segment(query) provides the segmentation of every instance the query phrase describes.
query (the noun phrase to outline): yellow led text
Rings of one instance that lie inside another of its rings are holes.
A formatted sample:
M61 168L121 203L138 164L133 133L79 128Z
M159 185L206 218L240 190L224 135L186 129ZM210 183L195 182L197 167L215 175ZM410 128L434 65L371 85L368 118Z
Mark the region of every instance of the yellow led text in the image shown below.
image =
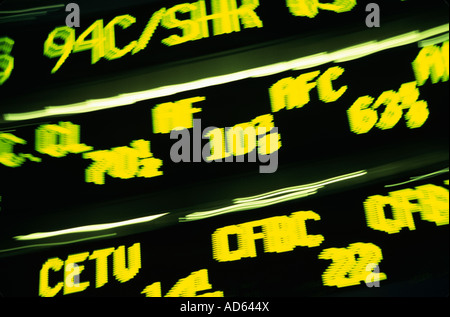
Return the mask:
M245 28L260 28L264 25L254 10L259 6L259 0L241 0L242 5L238 7L236 0L211 0L211 15L207 15L207 11L205 1L201 0L193 3L186 3L180 4L168 9L161 22L162 26L168 29L177 28L182 29L182 35L173 35L161 41L166 45L171 46L209 37L208 20L212 20L213 32L214 36L241 31L241 25ZM180 20L177 17L177 13L190 13L190 19Z
M104 57L108 60L112 60L117 59L125 55L133 50L137 46L137 41L133 41L129 43L129 44L122 48L117 48L115 42L116 44L115 35L115 29L116 25L121 27L122 29L126 29L136 22L136 20L133 16L127 15L122 15L114 18L104 29L104 46L103 51Z
M320 259L333 261L322 275L323 285L327 286L346 287L355 285L359 285L361 281L368 283L378 282L387 278L386 273L372 273L372 269L379 264L379 262L383 259L381 249L377 246L371 243L354 243L345 248L331 248L325 249L320 253L318 258Z
M212 236L213 258L220 262L236 261L245 258L253 258L257 256L255 240L262 239L265 253L280 253L293 251L296 246L309 247L317 247L323 242L324 238L322 235L308 235L306 227L306 221L309 220L319 221L321 216L311 211L296 212L289 216L279 216L245 223L237 225L233 225L217 229ZM229 239L232 235L237 238L237 249L231 251ZM255 232L255 228L260 228L260 232Z
M367 225L374 230L383 231L392 234L400 232L404 228L411 230L416 229L413 217L414 212L420 213L422 220L435 223L438 226L449 224L449 190L443 187L429 184L426 185L390 192L388 196L377 195L368 197L364 203ZM387 218L384 210L385 206L388 206L392 209L393 219Z
M344 73L344 68L337 66L329 68L321 76L319 71L315 71L303 74L296 78L288 77L280 80L269 88L272 112L277 112L283 109L290 110L296 108L301 108L310 102L310 92L313 88L317 87L319 98L322 102L329 103L334 102L340 98L346 91L348 87L347 86L343 86L336 90L333 87L332 81L337 79Z
M37 152L58 158L64 157L69 153L74 153L76 154L92 150L92 147L84 144L80 144L80 126L69 122L60 122L59 125L49 124L39 126L35 131L35 148Z
M193 113L197 113L203 110L200 108L192 108L193 104L199 102L204 101L206 97L195 97L191 98L185 99L174 102L170 102L156 105L152 110L153 130L154 133L160 133L165 134L169 133L173 130L182 129L189 129L193 127Z
M108 265L108 256L113 254L113 275L118 282L124 283L134 278L138 273L141 267L141 255L140 242L129 247L126 256L125 246L120 246L116 249L110 248L95 251L91 253L87 252L80 253L68 256L66 262L58 258L52 258L47 260L42 266L40 271L39 286L39 295L42 297L54 297L62 290L64 295L85 291L91 285L90 281L79 282L86 266L79 264L87 260L96 260L96 276L95 287L99 288L105 285L108 281L109 272ZM54 274L61 280L52 286L49 282L50 274ZM60 271L64 268L64 272L59 274L55 273Z
M0 86L9 78L14 67L14 58L10 54L12 50L15 41L10 38L6 37L1 37L0 40Z
M150 178L162 175L164 173L158 169L162 166L162 160L154 158L150 150L150 141L142 140L131 141L131 147L127 146L113 148L109 150L102 150L84 153L83 158L93 160L93 163L85 170L85 182L100 185L105 185L105 176L108 175L114 178L129 179L136 177Z
M398 91L389 90L382 93L376 100L370 96L365 96L358 98L355 102L347 111L348 118L351 131L357 134L363 134L367 133L374 127L384 130L391 129L395 127L403 116L406 121L406 126L410 129L419 128L423 126L428 119L429 115L429 111L427 102L422 100L418 100L420 93L416 82L409 82L402 85ZM380 109L385 109L379 117L378 113ZM407 110L405 114L403 110Z
M209 37L208 21L212 20L214 36L241 31L241 27L246 28L260 28L264 26L255 11L259 4L259 0L242 0L239 7L236 0L211 0L212 15L207 15L206 5L204 0L191 3L185 3L174 6L168 9L162 8L154 13L149 20L140 37L121 48L116 47L116 26L126 30L136 22L136 18L128 14L115 17L104 27L104 19L99 19L94 22L76 38L75 29L67 26L60 26L50 32L44 44L43 55L52 58L60 57L50 73L58 71L70 54L91 50L91 64L95 64L102 58L109 60L118 59L129 53L135 54L146 48L160 23L165 29L182 29L182 35L172 35L162 40L163 44L170 46ZM179 13L190 13L190 19L178 20ZM12 62L9 63L4 76L9 75Z
M274 128L273 115L267 114L258 117L249 122L241 123L230 128L225 131L225 128L217 128L210 131L204 136L210 138L210 147L211 155L206 158L206 161L218 161L228 157L245 155L252 152L257 146L259 155L268 155L278 150L281 146L280 133L269 133Z
M193 272L188 276L179 280L167 293L164 297L223 297L223 291L205 292L211 290L212 286L209 282L208 271L207 269L203 269L198 271ZM146 297L162 297L161 284L160 282L155 282L144 289L141 293L146 295Z
M115 29L116 25L124 29L135 23L136 19L129 15L123 15L113 18L104 28L102 19L97 20L91 25L76 39L75 29L67 26L57 27L50 33L44 44L44 55L50 58L60 57L58 61L50 73L55 73L62 65L72 52L74 53L91 50L91 64L95 64L103 57L109 60L120 58L134 49L137 45L139 41L133 41L122 48L117 48L115 42ZM64 42L61 44L58 42Z
M12 134L8 133L0 133L0 163L6 166L11 167L18 167L22 165L25 159L13 153L13 148L15 144L26 144L26 141Z
M338 13L346 12L350 11L354 8L357 3L357 0L335 0L331 3L320 3L319 0L286 0L286 4L290 11L292 15L313 18L319 13L319 9L321 10L332 11Z
M418 86L423 86L430 77L430 79L432 84L435 84L439 82L445 82L449 80L449 42L445 41L440 47L436 45L432 45L422 48L415 60L412 63L412 65Z

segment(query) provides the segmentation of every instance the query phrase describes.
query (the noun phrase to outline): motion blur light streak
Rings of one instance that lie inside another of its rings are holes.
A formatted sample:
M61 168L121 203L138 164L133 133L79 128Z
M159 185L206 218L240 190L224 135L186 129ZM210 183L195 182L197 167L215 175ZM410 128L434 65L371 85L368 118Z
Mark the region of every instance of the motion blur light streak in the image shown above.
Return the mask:
M411 32L380 41L373 41L353 46L331 53L321 53L310 56L297 59L287 62L283 62L220 76L206 78L186 83L157 88L139 92L124 94L109 98L89 100L69 105L61 106L50 106L38 111L19 113L10 113L4 114L4 121L14 121L27 120L55 115L84 113L133 104L140 101L161 97L168 96L187 91L224 84L254 77L261 77L289 70L296 70L308 68L332 62L337 62L348 61L389 49L417 42L436 35L449 31L449 23L429 30L421 32L417 31Z
M184 222L204 219L228 213L232 212L241 211L260 208L300 198L318 193L316 189L305 190L298 193L294 193L286 195L282 197L274 198L261 201L253 203L241 203L236 205L208 211L198 212L193 213L186 216L182 218L180 218L180 222Z
M56 10L65 6L64 4L58 4L60 5L55 5L39 7L19 10L0 11L0 23L4 23L14 21L19 21L30 20L34 19L38 16L46 15L48 13Z
M161 214L144 217L113 223L103 224L91 225L61 230L49 232L36 233L13 237L17 240L23 241L26 240L34 240L52 237L68 234L78 233L99 231L131 225L136 224L147 222L154 220L163 216L167 215L169 213L165 213Z
M316 194L318 189L322 188L326 185L366 175L368 171L361 171L309 184L286 188L255 196L244 198L233 199L234 205L212 210L192 213L185 216L179 219L180 222L184 222L204 219L228 213L253 209L260 208ZM114 223L91 225L49 232L32 233L27 235L15 236L15 239L21 241L43 239L68 234L88 232L99 231L136 224L152 221L169 213L165 213L156 215L128 220ZM279 197L269 198L269 197L280 195Z
M427 46L439 44L441 43L449 40L449 35L448 33L437 37L421 41L418 44L418 46L422 48Z
M28 245L17 247L6 249L0 250L0 253L15 251L24 249L29 248L47 247L64 245L82 242L91 240L104 238L111 237L116 235L116 233L111 233L113 234L109 234L92 237L73 240L61 242L49 243L38 244Z
M386 188L399 186L416 181L422 180L431 177L438 175L447 173L449 172L449 168L446 168L435 172L419 176L411 177L410 176L410 180L403 182L387 185L383 186Z
M31 13L25 13L13 15L2 17L0 17L0 21L8 20L9 19L13 20L14 19L26 19L33 18L36 16L40 15L44 15L47 13L45 12L33 12ZM28 18L25 18L26 17Z
M180 222L199 220L232 212L241 211L260 208L288 201L316 194L318 189L320 189L329 184L353 178L362 176L367 174L367 171L361 171L349 174L314 183L292 187L281 189L267 193L245 198L234 199L233 201L235 205L213 210L192 213L180 219ZM268 199L268 198L276 195L282 195L279 197Z
M236 203L240 203L253 201L287 193L295 191L303 190L312 189L316 188L317 189L329 184L360 176L367 174L367 171L360 171L352 173L346 175L334 177L329 179L314 183L309 184L290 187L281 189L267 193L259 195L244 198L240 198L233 200Z
M34 11L42 10L47 9L51 9L60 8L66 6L63 4L58 4L60 5L55 5L38 7L26 9L18 10L0 11L0 14L9 14L24 13Z

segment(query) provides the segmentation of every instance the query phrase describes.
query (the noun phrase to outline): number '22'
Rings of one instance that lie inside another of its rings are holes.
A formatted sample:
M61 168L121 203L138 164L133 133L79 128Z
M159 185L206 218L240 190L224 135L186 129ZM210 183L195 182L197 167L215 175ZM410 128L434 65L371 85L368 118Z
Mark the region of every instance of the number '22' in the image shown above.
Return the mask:
M365 281L368 286L387 278L386 273L379 273L379 269L372 272L367 270L368 267L372 268L378 268L378 264L382 259L382 253L379 247L371 243L354 243L345 248L332 248L324 249L319 255L319 259L330 260L334 260L325 271L322 276L323 284L326 286L330 286L345 287L355 285L359 285L361 281Z

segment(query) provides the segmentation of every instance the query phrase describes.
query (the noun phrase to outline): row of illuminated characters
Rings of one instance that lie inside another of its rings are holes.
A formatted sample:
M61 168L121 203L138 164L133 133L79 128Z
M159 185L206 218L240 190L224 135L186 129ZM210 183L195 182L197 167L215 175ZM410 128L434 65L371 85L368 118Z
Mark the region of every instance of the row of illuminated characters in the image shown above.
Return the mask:
M166 29L177 29L181 30L181 35L174 34L162 40L163 45L171 46L210 37L208 21L212 21L212 32L214 36L237 32L241 32L242 28L263 28L263 23L256 11L260 4L258 0L242 0L239 6L236 0L211 0L211 14L208 14L205 0L201 0L196 2L179 4L167 9L163 8L153 13L138 39L132 41L120 49L116 44L116 27L127 29L136 22L136 18L128 14L117 16L104 26L104 19L98 19L93 23L77 37L75 29L67 26L60 26L50 32L43 46L43 55L52 58L60 57L50 73L56 73L71 54L91 50L91 64L95 64L102 58L109 60L118 59L130 53L133 55L145 49L148 45L159 25ZM335 0L331 3L321 3L316 0L286 0L286 5L293 16L315 18L320 10L330 11L338 13L351 11L357 4L357 0ZM14 58L11 53L15 41L8 37L0 37L0 86L9 78L14 67ZM189 18L180 20L178 16L189 13Z
M202 156L205 162L222 162L223 158L227 162L233 162L233 157L237 157L235 161L242 161L243 155L250 154L256 154L255 149L258 148L258 154L263 155L269 155L277 151L281 146L281 138L273 121L274 119L272 114L261 115L248 122L240 123L228 128L222 127L208 127L202 131L200 119L194 119L193 114L202 111L202 108L194 107L192 104L204 101L207 97L196 97L160 104L152 109L153 131L156 134L170 134L171 139L179 139L179 142L172 147L171 152L171 158L176 163L181 162L191 162L191 138L187 129L193 129L192 146L192 162L200 162ZM202 150L200 144L202 139L209 139L209 145Z
M103 19L97 20L76 38L75 28L64 26L55 28L48 36L44 44L44 55L50 58L60 57L50 73L58 71L70 54L91 50L91 63L95 64L102 58L109 60L118 59L129 53L135 54L146 48L159 25L167 29L181 29L182 35L172 35L162 40L163 45L171 46L210 37L208 21L212 21L212 32L214 36L236 32L240 32L242 28L263 28L263 23L255 10L259 7L259 0L243 0L239 7L236 0L211 0L211 14L208 15L205 0L201 0L196 2L179 4L169 8L161 8L152 15L139 38L119 49L116 45L116 27L126 29L136 22L136 18L128 14L115 17L105 26ZM322 4L317 1L303 0L287 0L286 4L292 15L312 18L316 16L320 10L333 11L337 13L351 11L356 4L356 0L336 0L332 3ZM0 37L0 86L9 78L14 67L14 59L10 54L15 40L8 37ZM178 15L187 13L191 15L189 19L179 20Z
M429 114L427 102L422 100L418 100L420 93L416 86L423 86L429 79L433 84L448 81L449 77L449 42L445 41L441 46L433 45L425 47L421 50L416 58L412 63L412 67L417 81L404 84L400 87L398 92L392 90L383 92L376 100L370 96L365 96L358 98L352 106L348 110L348 114L351 130L355 133L360 134L369 132L375 126L380 129L384 130L393 128L404 115L407 127L411 129L420 127L427 121ZM382 105L386 105L385 110L379 118L377 109ZM402 110L407 110L406 114Z
M384 130L393 128L404 116L408 128L419 128L424 125L430 114L426 100L419 100L419 88L429 80L434 83L449 81L449 63L448 40L440 46L434 45L423 47L411 65L417 81L402 84L398 91L385 91L376 99L370 96L359 97L347 111L350 129L354 133L361 134L368 133L374 126ZM92 183L101 185L105 183L105 176L126 179L137 177L149 178L161 175L162 160L154 157L150 150L150 140L131 140L131 145L94 151L91 147L80 143L80 126L69 122L61 122L57 124L48 124L40 126L36 129L36 152L59 158L71 153L83 153L84 158L93 160L92 164L86 171L86 181ZM226 160L248 154L257 148L260 155L269 155L279 150L281 146L281 135L275 131L274 116L269 113L226 129L222 127L210 129L205 133L200 132L200 138L209 139L209 148L204 158L206 162ZM318 71L307 72L295 78L289 77L279 80L269 88L272 112L301 108L311 102L310 93L312 89L317 88L319 100L326 103L335 102L348 91L348 86L337 87L332 83L341 76L346 69L334 65L322 73ZM182 130L194 128L194 114L201 112L202 108L193 105L206 101L204 95L176 101L158 104L152 108L153 133L158 134L184 135ZM20 167L27 159L33 162L41 162L40 158L30 153L14 153L14 147L28 143L23 139L11 133L0 133L0 163L9 167ZM203 154L202 150L196 150L197 140L193 137L193 161L197 161L196 157ZM180 139L180 148L183 152L176 161L190 162L189 157L185 158L186 149L181 146L184 142ZM263 136L256 140L256 134L261 128ZM378 112L382 107L386 110L379 116Z
M51 72L55 73L63 64L70 54L84 51L91 50L91 63L94 64L102 58L109 60L118 59L129 53L134 55L147 47L159 25L166 29L181 29L181 35L174 34L162 40L163 45L171 46L211 37L208 21L212 21L212 32L213 36L239 32L243 29L263 27L263 23L256 11L260 4L258 0L242 0L240 5L234 0L212 0L210 4L212 14L209 14L204 0L195 2L179 4L169 8L162 8L154 13L149 20L140 37L121 48L116 47L116 37L115 30L116 26L126 29L136 22L136 18L128 14L115 17L105 26L102 18L96 21L76 38L75 29L66 26L62 26L54 29L49 35L44 45L44 55L53 58L60 57ZM356 4L356 0L335 0L334 3L322 4L317 1L301 0L287 0L286 4L292 15L312 18L316 16L320 10L333 11L337 13L351 11ZM189 14L189 18L180 20L180 14Z
M92 164L85 170L86 182L101 185L105 184L105 176L108 175L114 178L128 179L136 177L152 178L163 174L161 168L163 163L161 159L155 158L150 148L150 141L141 139L130 142L130 146L123 146L100 150L93 150L92 146L80 143L80 126L69 122L60 122L56 124L47 124L39 126L35 131L35 150L39 153L55 158L63 158L70 154L82 154L83 158L93 160ZM258 154L263 155L269 155L277 151L281 145L279 133L270 133L273 126L272 115L266 115L255 118L251 123L259 128L253 131L253 138L249 138L250 130L241 124L232 127L226 131L227 139L224 143L225 133L224 129L210 127L208 133L199 134L201 138L210 140L203 151L205 162L220 161L222 157L239 156L253 151L256 147L256 141L258 146ZM29 153L18 153L21 145L26 145L27 141L10 133L0 133L0 163L8 167L20 167L28 160L39 163L43 160ZM189 153L190 149L186 150L185 143L181 143L183 153ZM185 138L174 144L173 148L177 148L179 142L184 142ZM153 114L161 119L165 117L164 112L160 116ZM178 154L171 154L173 158L177 158ZM165 118L168 122L172 122L171 118ZM244 133L248 138L240 138ZM188 141L187 146L191 146Z
M404 116L406 122L406 126L411 129L422 127L428 119L430 113L427 102L419 99L420 92L418 87L423 86L429 79L433 84L448 81L449 77L449 42L445 41L441 46L432 45L422 48L416 58L412 63L412 68L416 81L402 84L398 91L392 90L382 92L378 98L367 96L359 97L347 111L348 118L351 131L357 134L366 134L374 127L384 130L393 129ZM319 71L314 71L302 74L296 78L288 77L280 80L269 89L273 112L302 108L310 102L310 92L313 88L317 88L319 98L322 102L329 103L337 101L348 90L348 86L343 86L336 90L331 83L340 77L345 70L341 67L337 66L328 69L321 76ZM384 109L380 116L380 109Z
M279 216L218 228L212 235L212 252L214 260L221 262L237 261L246 258L254 258L258 256L255 241L262 240L264 247L264 253L276 253L291 252L297 247L318 248L326 238L320 234L310 235L307 230L307 221L321 221L320 215L312 211L299 211L287 216ZM434 222L438 226L449 225L449 189L432 184L413 187L391 192L388 196L377 195L368 197L364 204L367 226L372 229L392 234L397 233L403 228L415 230L413 215L414 211L420 213L422 221ZM89 260L96 260L95 288L99 288L108 283L108 256L113 255L113 275L118 282L124 283L134 278L141 270L141 257L140 244L137 243L128 248L128 265L125 260L125 246L97 250L91 253L85 252L68 256L66 261L56 258L49 259L41 266L39 284L39 296L55 296L62 291L64 295L86 290L90 285L89 281L80 282L80 275L84 268L82 262ZM317 255L320 260L333 260L321 277L324 286L348 287L364 282L368 285L387 279L387 275L376 269L383 258L381 247L371 243L355 242L344 248L325 248ZM169 297L224 296L223 291L212 291L213 288L209 281L207 268L193 272L187 277L179 280L164 296ZM154 282L143 289L142 293L149 297L162 297L161 282ZM64 266L62 280L51 286L49 275L61 271ZM387 218L383 207L389 204L393 210L393 219ZM448 186L448 179L443 182Z
M91 50L91 63L94 64L102 58L112 60L120 58L129 53L135 54L146 48L159 25L166 29L177 29L181 30L182 35L174 34L162 40L163 45L171 46L210 37L208 21L212 21L212 32L213 36L238 32L243 28L263 28L263 23L256 11L259 6L259 0L242 0L239 6L236 0L210 0L211 14L207 14L206 0L202 0L191 3L182 3L169 8L161 8L152 15L138 39L133 41L121 48L116 47L116 28L127 29L136 22L136 18L128 14L117 16L104 26L104 19L97 20L77 37L74 28L63 26L55 28L48 36L44 44L43 54L50 58L59 58L51 73L58 71L70 54ZM286 5L293 16L314 18L320 10L332 11L338 13L350 11L356 6L356 0L336 0L332 3L321 3L309 0L286 0ZM14 40L8 37L0 37L0 86L9 78L14 67L14 57L10 54L14 44ZM179 14L189 14L189 19L179 20Z
M50 73L58 71L70 54L91 50L91 63L95 64L102 58L112 60L120 58L129 53L135 54L146 48L159 25L166 29L177 29L181 30L182 35L174 34L162 40L163 45L171 46L210 37L208 21L212 21L212 32L214 36L236 32L249 28L263 28L263 23L256 11L260 4L258 0L242 0L239 6L237 0L210 0L211 13L208 15L205 0L201 0L191 3L182 3L169 8L161 8L152 15L138 39L133 41L121 48L116 47L116 28L127 29L136 22L136 18L128 14L117 16L104 26L104 19L97 20L77 37L75 29L67 26L58 27L51 31L44 44L43 54L50 58L60 57ZM321 3L309 0L286 0L286 5L293 16L314 18L320 10L332 11L338 13L350 11L356 6L356 0L336 0L332 3ZM8 37L0 37L0 86L9 78L14 67L14 58L11 53L15 41ZM180 14L189 14L189 19L178 19Z
M369 197L364 203L367 217L367 223L370 228L392 234L400 232L404 228L411 230L416 230L413 213L420 213L422 220L435 223L439 226L449 224L449 191L445 187L428 184L413 188L409 188L396 191L390 192L388 196L377 195ZM390 206L393 215L392 219L386 218L385 211L385 206ZM448 179L443 183L448 186Z
M61 292L65 295L82 292L92 285L89 281L80 281L81 274L85 269L83 262L90 260L95 261L95 288L101 288L110 282L109 277L108 258L112 257L112 272L115 280L121 283L125 283L131 280L138 274L141 269L141 247L140 243L136 243L126 249L125 246L114 247L103 249L70 255L64 261L57 257L48 259L42 266L39 276L39 296L44 297L53 297ZM180 279L167 293L165 297L193 297L197 296L218 297L223 297L223 292L219 291L210 292L199 295L196 293L211 290L212 286L208 280L208 271L205 269L193 272L188 277ZM161 297L161 282L155 282L144 289L141 293L151 297ZM53 274L61 272L60 281L53 285L50 285L50 271Z
M44 263L40 272L39 295L45 297L53 297L62 290L64 295L83 291L90 286L90 282L80 282L79 277L85 266L80 264L86 260L96 260L96 282L95 284L97 288L104 286L108 281L108 266L107 259L109 255L113 254L113 273L116 279L122 283L129 281L138 273L141 267L141 253L140 244L137 243L128 248L128 256L126 256L125 246L121 246L117 248L109 248L95 251L91 253L87 252L69 255L66 261L56 258L49 259ZM48 282L49 278L49 272L52 271L56 272L60 271L64 266L64 280L50 287Z
M119 26L124 30L136 22L136 18L128 14L115 17L104 27L103 19L97 20L76 38L75 29L65 26L55 28L49 35L44 45L44 55L51 58L60 57L51 73L55 73L62 65L71 53L91 50L91 63L95 64L102 58L109 60L118 59L129 53L135 54L146 48L159 25L167 29L178 29L182 30L182 35L172 35L162 40L163 44L170 46L209 37L208 20L213 21L213 36L241 31L241 23L244 28L262 27L263 24L254 10L259 6L259 0L243 0L239 7L236 0L211 0L211 15L207 14L205 0L201 0L196 2L179 4L169 8L161 8L152 15L138 40L132 41L123 48L117 48L115 42L115 27ZM190 13L190 19L180 20L176 16L185 13ZM60 40L64 44L57 44Z
M324 241L323 235L311 235L307 233L305 221L310 220L319 221L321 216L311 211L296 212L289 216L280 216L252 222L220 228L213 235L213 254L215 259L220 262L236 261L245 258L256 257L255 239L263 239L265 252L272 253L278 253L292 251L298 246L317 247ZM449 192L445 187L429 184L427 185L419 186L414 189L410 188L391 192L388 196L375 195L368 197L364 204L367 224L371 229L385 232L391 234L400 232L403 227L412 230L416 230L412 213L419 212L422 220L434 223L438 226L447 225L449 221ZM393 220L386 217L385 208L388 204L393 211ZM230 249L230 236L237 237L236 248ZM255 233L255 227L261 227L262 231ZM448 180L443 183L448 186Z

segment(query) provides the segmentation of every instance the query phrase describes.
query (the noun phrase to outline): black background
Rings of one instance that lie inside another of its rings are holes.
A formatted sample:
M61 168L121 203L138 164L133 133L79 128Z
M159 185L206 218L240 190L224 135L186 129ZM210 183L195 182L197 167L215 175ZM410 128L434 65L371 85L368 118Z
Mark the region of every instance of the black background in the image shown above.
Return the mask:
M403 118L392 130L381 131L376 128L364 135L353 134L349 128L346 111L359 96L368 95L376 98L385 90L399 90L401 84L415 80L411 65L420 50L415 43L337 65L345 68L344 74L333 83L336 87L348 85L347 91L337 102L326 104L319 101L316 90L311 91L311 102L302 108L274 113L274 120L281 136L282 146L279 152L279 170L273 174L258 174L259 163L172 163L169 154L173 141L166 135L153 135L150 110L157 104L205 95L206 100L195 105L203 110L193 117L202 119L202 126L229 127L271 112L268 88L280 79L315 70L325 71L335 63L300 71L290 71L259 78L254 78L145 101L129 106L83 114L2 125L2 129L28 141L26 146L16 145L16 150L42 157L42 163L27 162L15 169L0 166L1 226L2 249L26 245L13 240L14 235L100 223L118 221L171 211L170 220L136 226L128 230L115 230L117 237L56 247L27 247L16 252L2 252L0 293L5 296L38 296L39 270L48 258L59 257L63 260L70 254L141 242L142 269L134 279L124 284L115 281L110 271L109 284L95 290L95 261L86 261L82 279L92 283L86 291L72 296L138 296L147 285L161 281L163 295L180 279L199 269L208 268L213 291L222 290L228 296L448 296L448 226L437 227L414 216L417 229L392 235L367 228L362 204L368 196L389 193L383 186L448 167L448 83L426 84L420 88L420 99L428 102L431 117L420 129L407 129ZM49 32L64 21L66 13L54 14L38 26L25 23L2 29L0 35L13 37L16 42L11 54L15 57L15 68L10 78L0 88L2 113L36 110L60 102L64 104L139 90L146 83L117 87L112 82L172 66L182 66L196 61L277 44L281 41L298 37L331 39L342 30L358 32L365 27L363 1L351 12L340 14L323 11L314 19L294 18L283 4L266 0L257 11L264 24L262 29L247 29L232 35L218 36L168 48L158 42L175 31L156 32L150 49L113 61L102 60L90 66L90 52L72 54L54 76L49 72L58 59L47 59L42 54L42 45ZM58 160L34 152L34 130L42 123L56 124L60 121L70 121L81 126L81 142L100 150L129 145L132 140L150 139L153 156L163 160L164 175L155 178L122 180L106 177L106 184L102 186L84 183L84 171L92 161L72 154ZM258 258L220 264L212 259L211 234L219 227L280 215L287 215L300 210L314 210L323 220L307 222L309 234L324 234L325 241L317 248L297 248L290 253L264 254L258 241ZM382 248L384 258L379 267L389 278L378 288L368 288L364 285L340 289L321 286L321 276L331 261L318 260L318 255L324 248L345 247L354 242L371 242ZM235 198L316 181L365 169L370 171L368 177L301 200L191 223L177 223L178 218L193 211L217 208ZM158 3L147 7L114 8L99 15L97 7L81 20L83 28L100 18L107 22L116 15L129 13L137 18L136 24L126 30L117 30L118 47L138 37L151 14L162 6ZM383 23L430 10L435 3L419 1L387 1ZM446 176L414 183L410 187L431 183L441 186ZM111 89L90 91L89 87L100 84ZM82 87L83 94L70 94L72 87ZM317 52L323 51L324 43L317 41ZM80 238L85 236L69 236L67 240ZM252 64L249 59L241 64Z

